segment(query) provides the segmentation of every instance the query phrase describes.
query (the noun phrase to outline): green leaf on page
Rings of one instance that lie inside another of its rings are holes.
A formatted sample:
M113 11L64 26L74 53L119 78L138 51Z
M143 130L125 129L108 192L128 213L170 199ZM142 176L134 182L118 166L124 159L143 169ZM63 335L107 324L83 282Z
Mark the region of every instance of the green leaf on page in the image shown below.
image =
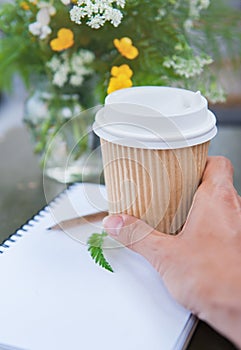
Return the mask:
M103 252L103 245L105 237L107 237L107 233L103 231L102 233L93 233L89 238L87 242L88 247L88 251L89 251L91 256L95 262L96 263L107 270L111 272L114 272L111 266L107 260L106 259Z

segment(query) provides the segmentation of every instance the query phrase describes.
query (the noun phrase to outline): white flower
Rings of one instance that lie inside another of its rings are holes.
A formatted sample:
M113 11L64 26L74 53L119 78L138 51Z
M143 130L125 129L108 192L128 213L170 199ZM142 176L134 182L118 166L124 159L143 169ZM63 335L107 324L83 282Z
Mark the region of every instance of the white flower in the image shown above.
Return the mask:
M53 84L59 87L63 87L64 85L67 81L67 76L66 72L65 72L61 70L57 71L54 75L53 80Z
M42 0L42 2L38 2L37 5L38 8L43 9L41 8L45 8L47 9L50 16L54 16L56 14L56 10L54 6L47 2L43 2Z
M61 87L68 83L74 86L81 86L86 76L93 74L93 69L89 66L93 61L95 57L91 51L82 49L75 53L70 57L67 52L64 52L59 55L58 54L54 55L50 61L45 64L49 68L53 75L53 84Z
M69 107L65 107L61 109L62 115L63 117L67 119L71 117L72 116L72 112L70 108Z
M93 70L88 67L85 66L88 65L94 60L94 55L91 51L82 49L78 53L74 53L71 60L71 66L73 71L77 73L77 72L81 72L82 75L87 74L89 74L93 72Z
M70 84L74 86L78 86L82 85L84 78L82 75L71 75L70 80Z
M124 8L125 4L125 0L117 0L116 2L117 6L121 6L119 7Z
M214 88L210 88L210 90L206 91L206 97L213 103L221 102L225 102L226 100L225 91L219 86L220 87L215 86Z
M42 40L46 38L52 31L50 27L46 25L43 25L39 22L30 23L28 27L30 32L35 36L40 36L38 37Z
M91 19L86 23L88 24L91 28L98 29L102 26L103 26L105 22L105 18L99 14L96 15L89 18Z
M70 10L70 17L71 21L75 22L77 24L81 24L81 20L79 20L83 17L82 14L82 9L76 6L72 6L74 7Z
M92 69L84 66L80 67L79 67L77 71L73 69L73 73L75 71L78 75L82 75L83 76L91 74L93 71Z
M83 13L84 13L89 17L93 16L91 15L93 14L97 14L98 12L102 13L104 10L104 4L99 4L99 6L96 2L96 4L90 2L88 3L87 3L85 8L83 8Z
M84 63L88 64L92 62L93 62L93 61L95 57L93 53L94 52L92 52L88 50L81 50L81 52L80 53Z
M71 73L70 72L70 65L67 57L67 60L66 60L61 64L60 69L61 71L67 74Z
M125 4L125 0L78 0L77 5L73 6L73 7L70 11L70 17L72 21L78 24L81 24L81 19L85 17L89 19L86 23L91 27L97 29L103 26L107 20L114 26L117 27L121 22L123 15L121 11L113 6L114 3L118 7L124 8Z
M48 25L50 22L50 15L48 9L45 7L44 7L40 9L37 14L36 18L38 23L39 23L44 26L44 25Z
M123 16L120 10L116 9L109 8L105 11L104 16L106 20L110 21L113 26L116 27L121 23L121 20Z
M54 72L56 72L59 68L61 64L61 62L59 58L55 56L54 55L50 61L46 63L47 67L51 69Z
M38 36L42 40L46 38L52 31L50 27L49 28L50 18L51 16L55 15L56 11L55 7L45 2L39 2L37 5L39 9L39 10L36 16L36 22L30 24L28 28L29 28L29 30L33 35Z
M28 28L31 33L35 36L39 36L41 32L41 27L42 27L41 23L37 22L35 22L30 24L29 24Z
M214 61L209 56L205 57L196 56L192 58L188 59L173 55L172 58L168 58L163 62L164 67L171 68L175 71L175 73L186 78L188 78L199 75L202 73L203 69L204 66L210 64Z
M81 6L85 4L85 0L78 0L77 2L78 6Z
M45 25L41 27L41 34L40 32L39 38L42 40L46 38L52 31L50 27Z

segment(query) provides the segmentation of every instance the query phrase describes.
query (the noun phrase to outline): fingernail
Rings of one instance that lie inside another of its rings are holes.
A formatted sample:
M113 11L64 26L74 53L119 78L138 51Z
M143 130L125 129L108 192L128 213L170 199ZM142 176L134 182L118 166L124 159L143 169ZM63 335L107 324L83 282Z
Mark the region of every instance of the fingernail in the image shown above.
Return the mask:
M106 231L111 235L116 236L118 235L120 230L123 226L123 220L121 216L117 215L112 215L105 217L103 220L103 224Z

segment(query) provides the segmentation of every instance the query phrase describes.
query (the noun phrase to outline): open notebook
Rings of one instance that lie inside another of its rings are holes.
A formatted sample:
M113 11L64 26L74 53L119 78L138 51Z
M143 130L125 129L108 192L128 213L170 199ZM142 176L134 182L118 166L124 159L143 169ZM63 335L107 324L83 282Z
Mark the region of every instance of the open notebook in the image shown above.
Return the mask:
M51 225L62 220L106 209L105 189L102 185L86 184L76 184L69 188L8 239L0 248L0 274L1 278L0 299L0 349L59 350L63 349L106 350L147 350L162 350L181 349L185 347L196 323L195 319L190 313L175 302L167 292L157 272L140 256L123 247L116 247L114 242L110 240L104 254L116 272L112 273L96 265L90 257L85 244L87 236L91 233L101 230L100 224L89 224L73 229L68 232L45 230Z

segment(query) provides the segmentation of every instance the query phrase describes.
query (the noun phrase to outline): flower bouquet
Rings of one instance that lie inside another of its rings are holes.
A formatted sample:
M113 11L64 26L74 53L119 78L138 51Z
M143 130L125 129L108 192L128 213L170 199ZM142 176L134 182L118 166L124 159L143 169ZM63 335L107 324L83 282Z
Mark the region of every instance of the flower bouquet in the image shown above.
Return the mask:
M225 94L217 80L218 74L217 63L223 51L232 57L239 55L241 50L240 39L241 14L221 1L209 0L48 0L16 0L15 2L5 4L0 11L0 29L3 33L0 42L0 89L11 88L12 76L17 72L22 76L30 92L40 90L45 96L42 104L48 109L47 117L38 123L39 132L36 136L36 151L44 154L50 138L56 135L65 122L84 109L103 103L105 96L115 90L136 85L163 85L180 87L192 90L198 90L212 102L224 101ZM65 96L78 96L79 107L70 99ZM83 151L89 146L85 138L79 147ZM70 100L71 107L67 107ZM39 80L42 84L39 88Z

